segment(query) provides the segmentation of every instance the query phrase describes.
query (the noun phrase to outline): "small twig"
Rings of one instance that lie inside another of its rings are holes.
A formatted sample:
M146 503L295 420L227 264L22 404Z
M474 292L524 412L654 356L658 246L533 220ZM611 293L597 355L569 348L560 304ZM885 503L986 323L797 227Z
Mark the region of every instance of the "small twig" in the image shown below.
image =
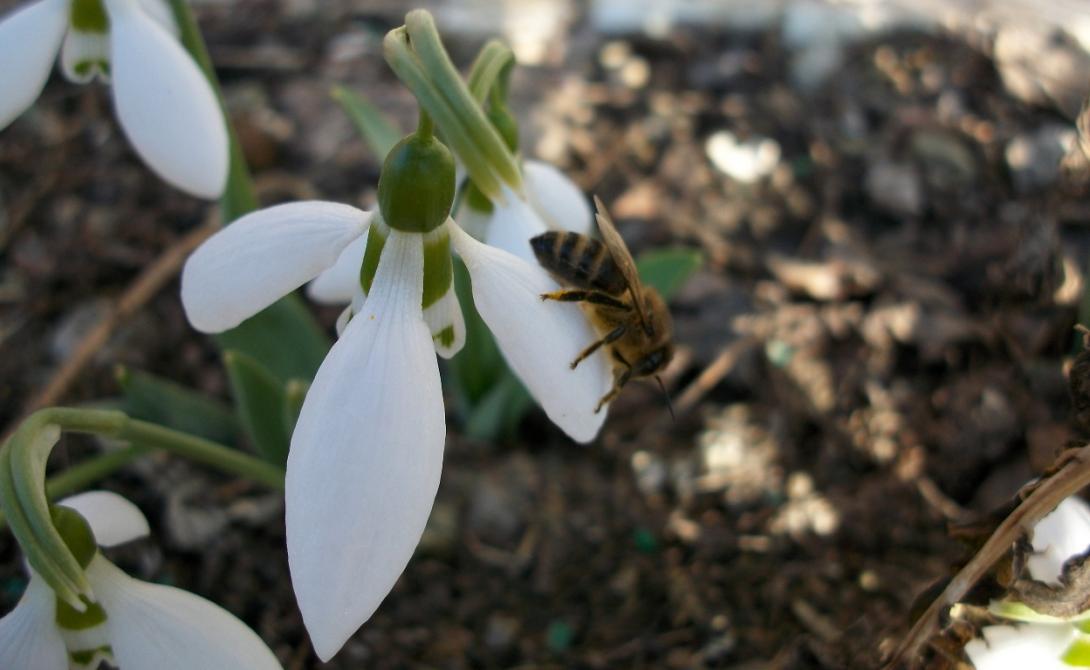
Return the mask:
M95 355L109 340L114 331L122 322L140 309L175 277L190 252L219 227L215 220L208 220L205 224L190 232L167 249L133 281L108 313L82 338L71 357L57 370L43 389L24 405L22 414L4 433L8 433L29 414L44 407L57 404Z
M718 355L685 389L678 398L674 406L678 416L682 415L690 410L732 370L743 353L757 342L754 338L746 337L736 340L723 348Z
M954 577L916 622L883 668L890 670L914 664L919 650L929 638L943 611L959 601L1011 547L1019 538L1025 536L1039 520L1056 508L1063 500L1090 484L1090 444L1062 454L1062 465L1054 473L1027 492L1024 500L1003 521L976 554Z
M945 517L948 521L959 524L966 523L972 518L972 514L944 493L940 489L931 478L924 476L919 476L916 481L917 490L927 503Z

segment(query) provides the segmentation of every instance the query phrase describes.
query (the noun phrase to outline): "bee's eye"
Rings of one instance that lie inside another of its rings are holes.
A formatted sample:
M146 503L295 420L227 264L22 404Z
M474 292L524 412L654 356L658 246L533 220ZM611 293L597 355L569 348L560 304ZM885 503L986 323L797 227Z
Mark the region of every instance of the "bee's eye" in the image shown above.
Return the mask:
M667 363L670 357L670 351L666 346L653 351L641 361L638 366L638 373L642 375L648 375L653 373L659 369Z

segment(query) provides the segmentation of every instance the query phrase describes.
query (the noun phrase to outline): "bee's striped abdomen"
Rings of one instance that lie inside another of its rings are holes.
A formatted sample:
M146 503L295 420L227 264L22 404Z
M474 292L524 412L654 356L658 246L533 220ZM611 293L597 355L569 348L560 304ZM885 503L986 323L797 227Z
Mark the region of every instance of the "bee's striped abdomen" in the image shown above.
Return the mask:
M531 239L531 246L540 264L563 283L576 288L597 290L613 295L619 295L627 289L627 284L604 244L597 240L577 233L567 232L547 232Z

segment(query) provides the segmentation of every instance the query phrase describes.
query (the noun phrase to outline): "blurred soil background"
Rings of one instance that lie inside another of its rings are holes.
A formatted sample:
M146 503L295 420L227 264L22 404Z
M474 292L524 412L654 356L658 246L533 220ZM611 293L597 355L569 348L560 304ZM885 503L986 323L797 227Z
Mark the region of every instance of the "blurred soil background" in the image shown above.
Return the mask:
M425 539L392 595L327 668L869 668L907 626L914 598L966 555L944 530L1004 503L1072 438L1064 361L1070 353L1090 242L1090 202L1083 173L1059 165L1078 146L1075 119L1090 86L1090 2L911 3L531 1L430 3L455 62L466 68L485 38L507 38L522 61L511 85L525 153L563 167L585 191L603 197L635 252L670 244L700 248L707 262L673 302L679 352L666 377L679 413L673 423L655 386L634 383L616 403L598 441L574 446L536 410L509 443L489 444L464 439L452 414L442 484ZM0 421L12 422L142 269L205 221L215 208L172 191L135 159L112 114L108 88L72 86L55 73L38 104L0 135ZM409 129L416 110L381 58L381 38L412 7L398 2L203 0L195 6L265 204L306 197L372 205L379 166L328 93L333 84L350 85ZM137 501L151 519L154 538L111 554L133 574L208 595L247 620L291 669L318 667L296 611L287 571L280 496L174 459L154 456L101 483ZM115 365L147 370L226 400L227 383L211 341L187 327L174 282L123 324L61 400L68 405L118 396ZM5 533L0 536L0 612L10 611L26 583L15 545ZM101 445L69 437L55 452L57 465L73 462ZM317 312L331 329L337 309Z

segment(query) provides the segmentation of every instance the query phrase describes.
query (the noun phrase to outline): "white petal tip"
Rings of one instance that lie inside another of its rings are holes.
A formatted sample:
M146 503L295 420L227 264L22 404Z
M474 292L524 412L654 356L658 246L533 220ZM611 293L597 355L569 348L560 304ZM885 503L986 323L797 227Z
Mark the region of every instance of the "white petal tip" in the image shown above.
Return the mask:
M96 541L100 546L111 547L150 535L150 528L146 518L136 505L116 493L105 491L88 491L61 500L59 504L74 510L84 517L90 526Z

